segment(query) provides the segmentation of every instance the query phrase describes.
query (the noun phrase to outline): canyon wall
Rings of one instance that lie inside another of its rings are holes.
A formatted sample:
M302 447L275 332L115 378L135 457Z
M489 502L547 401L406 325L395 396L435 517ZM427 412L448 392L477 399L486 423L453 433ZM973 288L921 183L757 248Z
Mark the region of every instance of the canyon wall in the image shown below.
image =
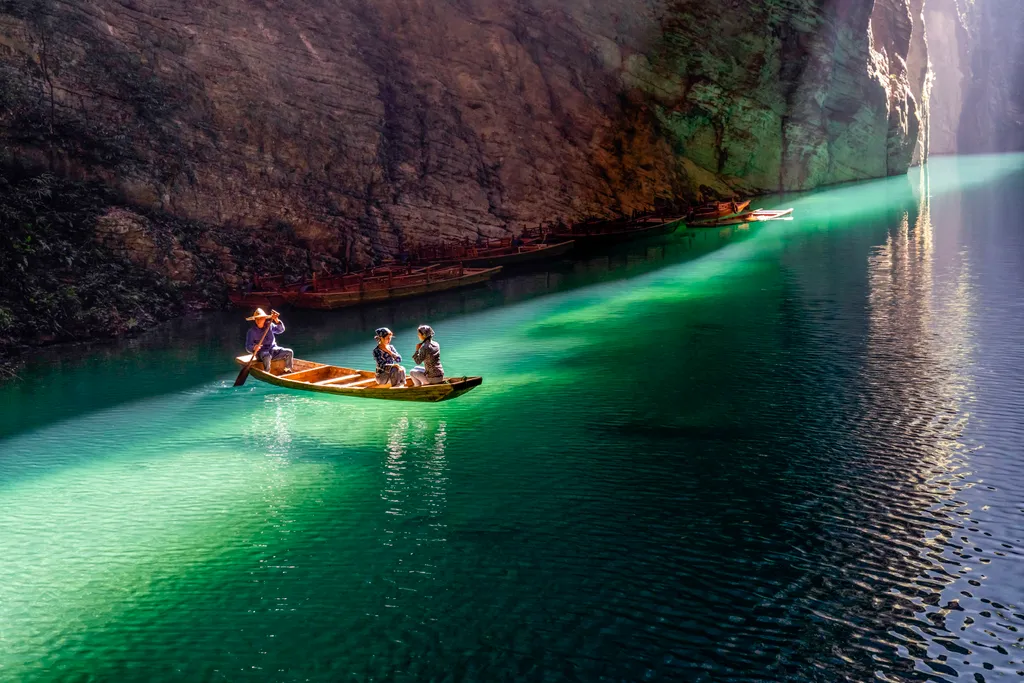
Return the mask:
M1024 4L1015 0L927 0L924 8L933 74L933 86L930 99L931 137L930 146L932 154L987 153L1024 150Z
M959 4L963 0L927 0L924 9L925 21L928 31L933 80L929 104L930 122L929 148L932 155L955 154L959 151L958 134L961 115L964 107L964 90L969 72L968 35L965 18Z
M957 133L958 149L961 153L986 153L1024 150L1024 4L1016 0L977 0L964 11L968 33L968 51L970 76L964 89L963 105Z
M0 0L0 263L0 357L20 346L132 332L191 307L226 306L226 292L255 275L362 266L446 238L508 235L536 225L626 214L718 196L811 188L832 183L903 173L927 148L928 47L917 0L405 0L16 0Z
M905 172L921 137L924 44L918 0L721 0L447 0L310 0L301 4L220 0L201 3L160 0L1 0L0 9L1 160L11 166L49 168L64 176L103 180L130 204L215 224L259 231L285 226L299 244L356 264L442 237L507 234L535 225L649 209L659 200L692 199L701 185L719 194L797 189Z

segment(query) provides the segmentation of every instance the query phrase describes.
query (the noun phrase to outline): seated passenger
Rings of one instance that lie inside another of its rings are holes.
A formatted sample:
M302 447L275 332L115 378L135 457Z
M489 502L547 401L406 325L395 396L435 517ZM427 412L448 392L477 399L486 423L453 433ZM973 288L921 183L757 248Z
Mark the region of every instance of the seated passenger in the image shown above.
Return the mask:
M247 318L248 322L253 320L254 324L247 332L245 348L250 353L255 353L257 358L263 362L266 371L270 373L272 360L284 359L285 363L284 373L292 373L293 350L276 346L276 335L281 334L285 331L285 327L280 320L276 311L266 315L262 308L257 308L252 317ZM270 329L264 329L269 320Z
M438 384L444 382L444 373L440 358L440 348L438 343L433 340L434 332L429 325L421 325L418 329L418 335L421 341L417 345L413 355L414 362L422 364L411 369L410 376L415 386L421 386L431 384Z
M402 358L395 348L391 344L394 335L390 329L383 327L375 330L375 338L378 343L373 352L376 363L376 380L379 386L385 386L389 385L393 388L406 387L406 371L400 364Z

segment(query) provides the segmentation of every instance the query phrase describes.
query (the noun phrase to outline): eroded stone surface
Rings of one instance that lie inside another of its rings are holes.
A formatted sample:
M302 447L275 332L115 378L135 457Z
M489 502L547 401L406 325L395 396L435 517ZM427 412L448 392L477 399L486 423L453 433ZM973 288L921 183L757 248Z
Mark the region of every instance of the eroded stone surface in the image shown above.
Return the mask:
M96 221L96 239L114 253L136 264L159 273L177 285L189 285L195 276L195 266L191 255L172 234L161 234L155 230L149 220L144 217L122 208L116 208L108 211Z
M915 23L907 0L734 0L607 0L599 4L576 0L354 0L290 3L217 0L201 3L154 0L8 0L0 5L0 86L4 90L5 162L50 167L74 176L103 178L136 204L243 230L285 224L298 244L360 264L420 242L477 234L499 235L539 224L647 210L660 198L691 198L702 184L720 193L791 189L904 172L919 138L920 83L906 70Z
M932 154L956 154L959 148L957 140L959 123L964 104L964 94L965 78L969 70L968 39L967 30L956 0L928 0L925 6L925 16L934 82L930 98L930 127L929 146Z
M963 106L957 133L958 148L961 153L982 153L1024 150L1024 4L1016 0L977 0L961 8L968 33L969 74L963 96Z

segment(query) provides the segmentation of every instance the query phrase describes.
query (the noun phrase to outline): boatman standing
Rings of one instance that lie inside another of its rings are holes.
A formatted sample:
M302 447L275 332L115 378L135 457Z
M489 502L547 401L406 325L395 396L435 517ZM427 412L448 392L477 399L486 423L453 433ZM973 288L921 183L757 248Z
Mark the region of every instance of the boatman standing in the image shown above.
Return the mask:
M285 331L285 327L279 318L279 314L275 311L270 314L265 313L262 308L257 308L252 317L246 319L255 323L248 331L246 339L246 348L249 353L257 353L257 357L263 362L265 370L270 373L272 361L281 359L285 361L285 373L292 373L293 350L280 347L276 344L276 335L281 334ZM270 329L265 329L268 324Z

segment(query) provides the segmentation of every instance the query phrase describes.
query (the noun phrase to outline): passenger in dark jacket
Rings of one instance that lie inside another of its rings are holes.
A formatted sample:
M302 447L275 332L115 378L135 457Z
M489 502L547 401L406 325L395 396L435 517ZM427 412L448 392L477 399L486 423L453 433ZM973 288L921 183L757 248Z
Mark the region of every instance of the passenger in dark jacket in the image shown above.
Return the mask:
M398 388L406 386L406 371L400 364L402 360L401 356L391 343L393 336L392 331L385 327L376 329L375 338L378 342L372 351L376 364L376 380L378 385L385 386L389 385L393 388Z
M414 362L421 364L413 368L409 374L416 386L432 384L438 384L444 382L444 372L440 357L440 346L433 338L434 332L429 325L421 325L418 329L418 335L421 341L416 347L413 357Z

